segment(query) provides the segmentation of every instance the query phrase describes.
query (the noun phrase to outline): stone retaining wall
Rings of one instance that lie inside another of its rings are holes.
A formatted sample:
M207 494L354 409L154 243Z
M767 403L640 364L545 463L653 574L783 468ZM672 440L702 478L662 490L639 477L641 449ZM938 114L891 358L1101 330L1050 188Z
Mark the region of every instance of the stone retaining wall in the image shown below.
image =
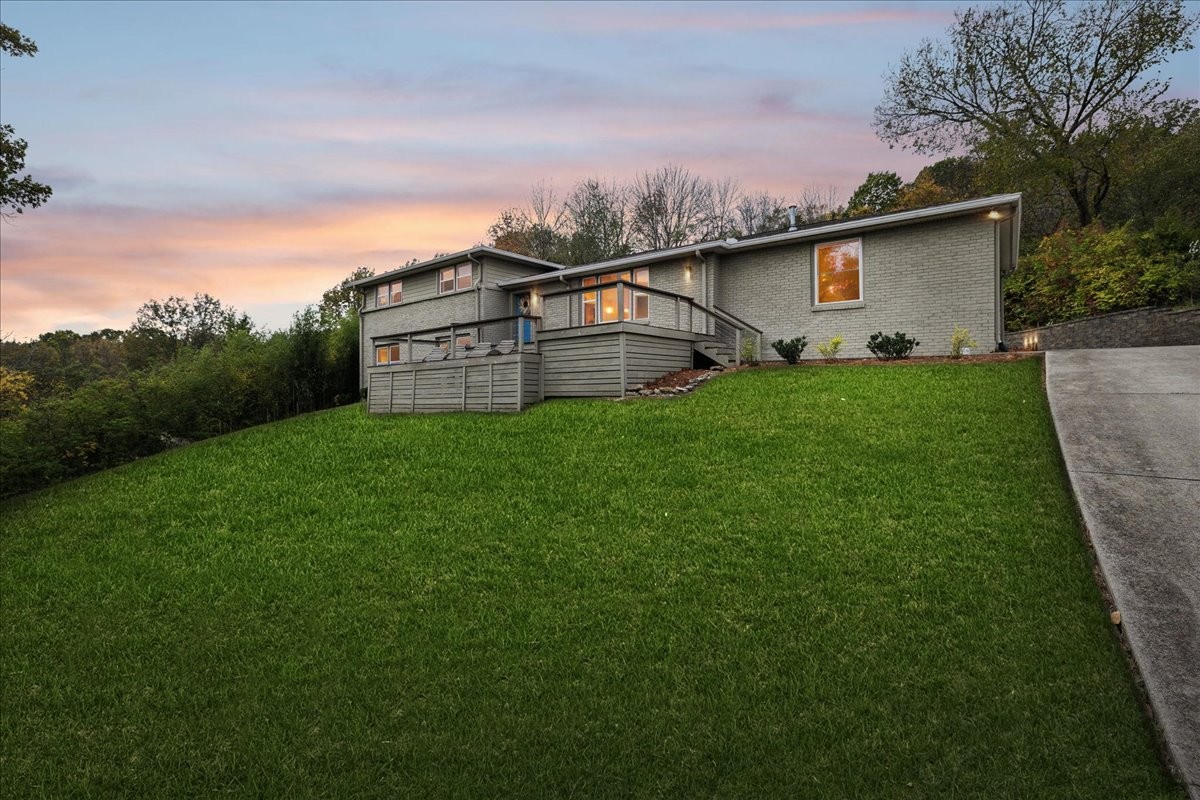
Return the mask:
M1103 315L1014 332L1004 332L1004 343L1009 350L1040 350L1109 348L1200 344L1200 307L1180 309L1151 308L1147 307Z

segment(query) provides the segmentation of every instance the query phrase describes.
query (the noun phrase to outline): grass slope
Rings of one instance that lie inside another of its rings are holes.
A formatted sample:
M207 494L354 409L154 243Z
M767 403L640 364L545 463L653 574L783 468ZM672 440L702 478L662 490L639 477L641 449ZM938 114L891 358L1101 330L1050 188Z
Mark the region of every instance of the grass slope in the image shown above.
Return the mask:
M1162 772L1092 581L1040 386L1040 363L764 370L723 377L693 396L669 401L555 401L518 416L461 415L370 418L354 407L245 431L10 502L1 511L2 639L0 794L482 797L511 796L694 797L1181 797Z

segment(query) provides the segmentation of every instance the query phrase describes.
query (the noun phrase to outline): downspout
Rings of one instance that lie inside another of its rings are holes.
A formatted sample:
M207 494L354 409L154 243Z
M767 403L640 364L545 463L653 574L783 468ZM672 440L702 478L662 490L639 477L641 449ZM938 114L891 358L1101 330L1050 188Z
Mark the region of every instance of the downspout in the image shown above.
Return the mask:
M359 293L360 300L357 309L359 317L359 322L358 379L360 386L360 401L365 394L364 377L364 337L365 333L364 324L364 316L367 294L365 290Z
M700 275L701 286L700 299L701 305L706 308L710 307L708 295L707 268L707 260L701 251L697 248L694 253L696 258L700 261L701 266ZM713 327L711 333L715 334L715 325L710 318L705 324L705 333L710 333L708 329L711 323Z
M478 267L478 277L473 283L473 288L476 294L476 320L483 319L482 306L483 274L483 263L468 252L467 257L469 261ZM482 336L482 333L477 334Z
M701 303L708 307L707 286L707 260L698 247L694 252L695 257L700 261L701 265L700 277L701 281Z

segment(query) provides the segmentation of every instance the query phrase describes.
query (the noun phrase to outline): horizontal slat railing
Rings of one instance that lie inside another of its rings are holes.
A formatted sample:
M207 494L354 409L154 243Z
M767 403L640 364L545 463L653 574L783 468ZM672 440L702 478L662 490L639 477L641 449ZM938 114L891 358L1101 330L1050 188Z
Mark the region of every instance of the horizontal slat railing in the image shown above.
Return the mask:
M459 334L475 331L475 342L490 341L488 330L501 331L499 341L507 337L515 342L514 352L537 352L537 335L541 327L542 317L535 315L507 315L470 321L457 322L435 327L409 330L391 334L370 337L373 347L398 344L404 345L403 359L388 364L409 363L421 360L441 343L436 339L422 338L432 334L446 334L449 340L447 359L459 358L458 343ZM420 357L414 359L414 345L421 347ZM530 342L526 342L523 334L528 324Z
M595 315L598 321L585 326L621 321L647 324L683 331L707 334L711 323L712 334L720 341L733 347L735 363L742 363L742 342L749 338L755 342L755 356L761 351L761 330L723 310L702 305L689 296L622 280L608 283L549 292L541 296L546 331L585 327L582 297L586 294L596 293ZM612 319L605 319L603 292L615 290ZM647 296L644 302L647 313L642 318L637 315L638 294Z

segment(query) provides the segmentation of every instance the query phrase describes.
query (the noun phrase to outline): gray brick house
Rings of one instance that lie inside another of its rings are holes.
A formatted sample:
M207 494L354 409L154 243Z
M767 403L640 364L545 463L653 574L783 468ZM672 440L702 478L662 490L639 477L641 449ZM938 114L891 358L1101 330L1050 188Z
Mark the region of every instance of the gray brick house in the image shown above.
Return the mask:
M866 342L871 333L901 331L920 340L919 355L947 354L954 326L967 327L985 350L995 349L1003 334L1000 276L1016 263L1020 230L1020 194L1009 194L854 219L819 222L752 237L707 242L570 267L481 246L368 278L355 284L364 293L360 309L361 378L370 411L519 410L550 396L620 396L641 383L691 365L736 364L749 348L762 360L778 359L769 342L804 335L811 344L842 335L844 357L867 356Z

